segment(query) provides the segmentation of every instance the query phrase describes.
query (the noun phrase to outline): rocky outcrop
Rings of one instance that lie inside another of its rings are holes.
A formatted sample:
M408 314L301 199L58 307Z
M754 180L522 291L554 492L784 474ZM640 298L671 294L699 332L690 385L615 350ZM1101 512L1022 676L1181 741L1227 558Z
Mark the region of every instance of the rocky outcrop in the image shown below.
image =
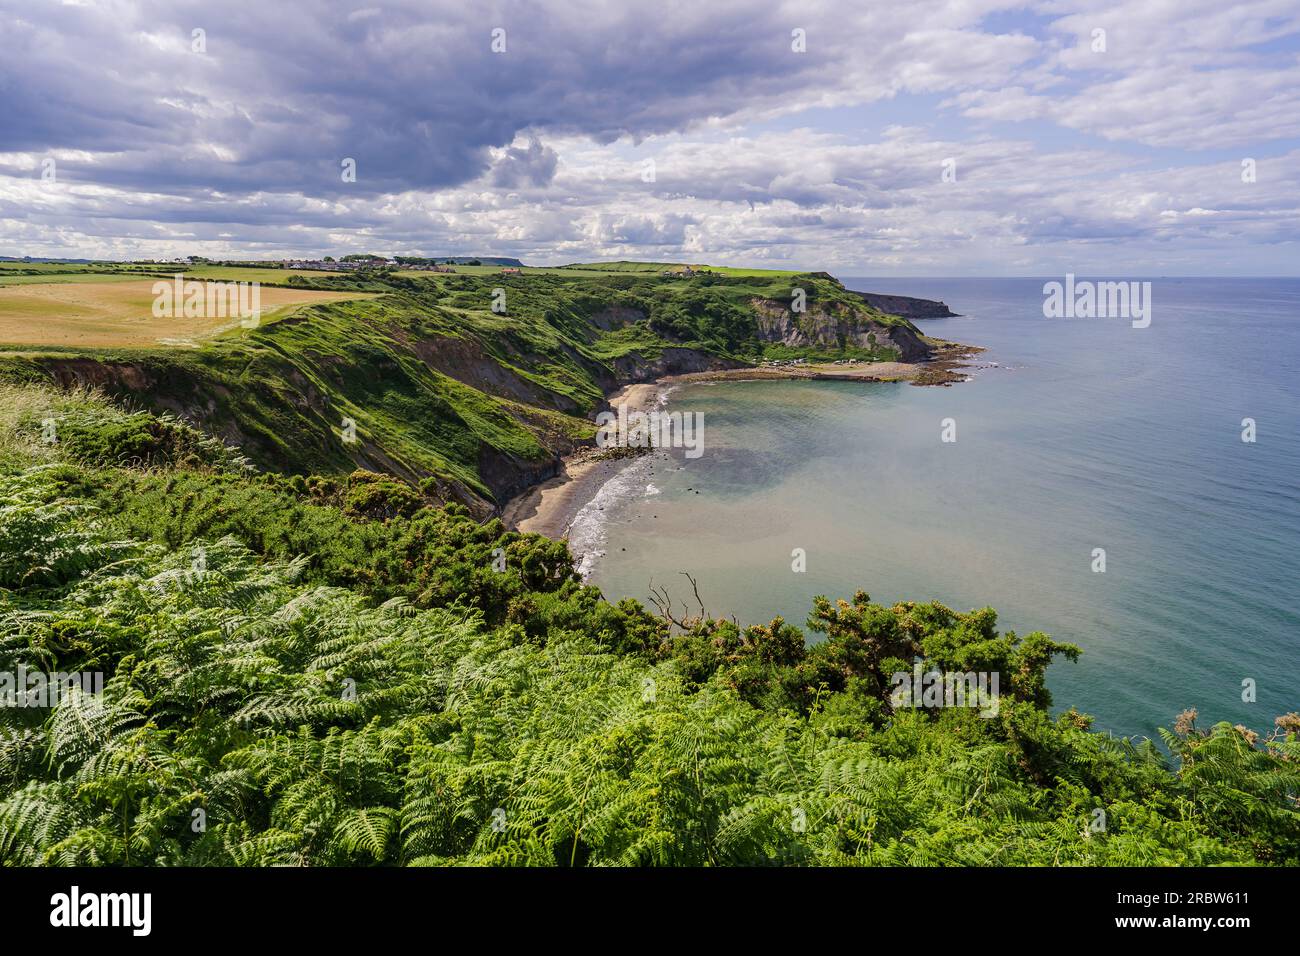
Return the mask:
M952 312L944 302L905 296L866 292L856 292L864 301L873 308L885 313L902 317L909 320L954 317L958 314Z
M504 504L533 486L556 476L563 465L563 455L576 449L576 445L556 450L554 456L539 462L523 460L485 445L480 445L477 469L482 480L492 491L499 507L489 509L495 513Z
M638 352L633 352L614 360L615 380L609 384L611 389L620 385L651 381L664 376L697 372L746 367L744 363L721 357L691 348L664 347L655 355L644 355Z
M895 350L903 362L923 361L931 356L931 347L910 323L892 324L882 321L866 310L853 309L840 303L831 304L811 303L805 312L794 313L789 304L771 299L754 299L751 303L756 311L759 339L788 346L837 349L849 346L865 349L878 348Z

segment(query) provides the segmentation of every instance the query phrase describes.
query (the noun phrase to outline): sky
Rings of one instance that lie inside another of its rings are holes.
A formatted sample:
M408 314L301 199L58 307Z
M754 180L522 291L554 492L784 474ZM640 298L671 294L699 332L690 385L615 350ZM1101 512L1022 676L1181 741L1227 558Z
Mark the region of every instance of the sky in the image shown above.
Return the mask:
M514 256L535 265L619 258L827 270L840 275L1300 275L1300 0L1145 0L1011 3L994 0L915 0L764 3L724 0L347 3L291 1L0 2L0 254L124 259L186 256L261 259L349 254Z

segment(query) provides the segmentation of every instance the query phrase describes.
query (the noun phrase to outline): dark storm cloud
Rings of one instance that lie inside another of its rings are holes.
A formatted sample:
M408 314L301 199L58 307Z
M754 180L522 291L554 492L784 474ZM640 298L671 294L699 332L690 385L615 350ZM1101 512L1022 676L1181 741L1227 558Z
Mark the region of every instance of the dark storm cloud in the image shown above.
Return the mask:
M78 149L96 154L93 159L66 158L59 168L65 178L139 190L297 191L321 197L452 187L482 174L492 164L491 148L509 147L519 132L587 135L601 142L677 130L710 116L724 116L798 82L808 59L788 55L789 26L714 5L706 12L644 4L536 4L406 3L364 8L325 2L262 3L112 3L63 7L10 4L1 32L0 90L8 109L0 134L0 151L36 153ZM545 185L554 174L555 154L535 138L532 146L508 153L493 174L500 185ZM342 162L356 160L357 183L342 182ZM206 52L193 51L195 29L203 30ZM500 28L505 52L493 52L493 31Z

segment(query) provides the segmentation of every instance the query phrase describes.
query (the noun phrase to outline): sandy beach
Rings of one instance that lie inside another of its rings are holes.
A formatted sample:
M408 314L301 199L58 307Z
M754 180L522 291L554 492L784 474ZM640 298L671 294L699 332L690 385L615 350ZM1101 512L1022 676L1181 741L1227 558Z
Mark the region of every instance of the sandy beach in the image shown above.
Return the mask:
M555 539L567 538L569 528L578 513L606 482L635 458L602 458L598 448L584 448L566 458L559 474L510 501L503 510L501 519L506 526L518 531L537 533ZM630 412L648 410L658 403L662 391L670 382L666 380L661 382L631 384L609 397L612 408L624 403Z
M872 382L907 381L920 385L946 385L965 380L964 360L983 350L975 347L949 345L938 348L935 359L926 363L885 362L841 364L827 363L775 366L771 365L668 376L655 382L629 385L609 397L611 408L625 404L630 412L648 410L657 405L664 390L677 383L708 381L780 379L842 380ZM517 531L538 533L554 539L567 539L571 525L582 508L595 497L600 488L636 458L604 458L600 449L587 447L565 458L560 474L508 502L500 515L504 525Z

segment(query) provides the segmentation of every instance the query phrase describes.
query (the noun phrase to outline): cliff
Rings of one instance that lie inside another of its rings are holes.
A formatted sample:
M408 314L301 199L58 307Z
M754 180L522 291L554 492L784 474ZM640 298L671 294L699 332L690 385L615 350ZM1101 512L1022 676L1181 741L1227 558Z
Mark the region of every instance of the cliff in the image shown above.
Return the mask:
M896 353L898 360L909 362L924 361L931 356L932 348L911 324L888 324L881 316L840 302L811 304L804 312L795 312L788 304L768 299L755 299L752 303L757 319L757 333L760 340L789 346L829 350L841 350L847 348Z
M482 517L531 485L555 474L564 455L594 439L593 416L607 405L605 396L626 383L648 381L669 374L750 367L772 357L929 359L933 346L907 319L881 311L825 273L666 277L657 272L590 277L555 274L365 278L376 298L307 307L281 320L220 336L196 350L160 349L13 354L0 360L0 377L52 380L63 386L89 385L137 407L169 411L236 446L266 470L303 474L344 474L358 468L401 476L422 486L429 495L465 504ZM310 282L321 289L346 288L357 278L323 276ZM503 290L506 312L492 310L498 292ZM794 290L807 298L796 311Z
M897 295L866 292L854 293L874 309L910 320L954 317L958 315L950 310L945 302Z

